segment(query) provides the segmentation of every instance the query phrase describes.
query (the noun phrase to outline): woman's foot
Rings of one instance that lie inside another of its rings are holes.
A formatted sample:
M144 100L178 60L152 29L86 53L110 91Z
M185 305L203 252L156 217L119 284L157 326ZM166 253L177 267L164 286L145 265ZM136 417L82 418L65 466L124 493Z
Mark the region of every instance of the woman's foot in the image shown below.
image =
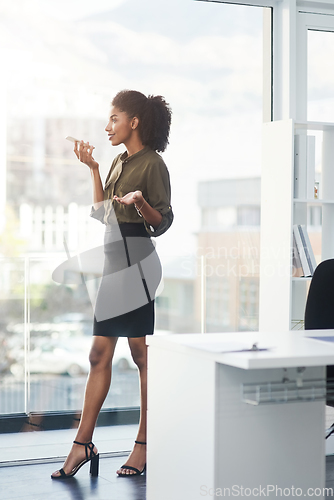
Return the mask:
M65 462L62 468L67 476L72 472L75 467L87 458L86 456L85 447L77 444L73 443L71 450L65 461ZM50 475L53 477L57 477L62 476L58 469ZM95 445L92 451L96 454L99 453Z
M131 469L127 469L126 466L129 466L136 469L141 473L145 467L146 463L146 443L142 444L144 442L136 441L134 447L125 464L121 468L116 471L119 476L138 475L138 472Z

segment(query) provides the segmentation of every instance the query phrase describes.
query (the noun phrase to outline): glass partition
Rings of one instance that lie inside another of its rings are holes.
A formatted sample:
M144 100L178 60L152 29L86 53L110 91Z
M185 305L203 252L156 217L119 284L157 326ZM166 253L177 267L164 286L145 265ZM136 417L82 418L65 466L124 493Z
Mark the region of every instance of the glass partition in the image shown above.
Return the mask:
M334 75L331 64L327 63L334 57L334 32L319 26L319 29L308 29L307 35L307 117L309 121L319 122L317 126L318 130L312 130L308 131L308 135L314 137L315 146L312 160L315 166L315 196L316 200L313 204L309 203L307 209L307 225L312 245L317 263L321 261L324 248L322 233L323 225L323 221L327 219L325 214L331 209L321 203L324 200L332 199L332 196L326 193L325 176L323 169L324 143L324 130L326 130L326 123L334 124L334 95L333 91ZM320 21L318 18L312 19L310 25Z

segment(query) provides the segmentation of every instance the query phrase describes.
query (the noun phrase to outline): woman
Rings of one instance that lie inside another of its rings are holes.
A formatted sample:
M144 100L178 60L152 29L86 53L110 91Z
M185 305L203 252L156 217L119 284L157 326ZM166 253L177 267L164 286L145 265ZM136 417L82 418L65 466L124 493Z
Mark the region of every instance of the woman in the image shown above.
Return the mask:
M147 359L146 335L153 334L154 320L154 293L160 273L160 265L151 242L150 236L159 236L169 228L174 218L170 204L170 186L168 170L158 152L164 151L168 143L172 112L162 96L146 96L136 91L125 90L118 93L113 100L110 118L105 130L112 145L124 144L126 151L115 157L103 188L99 171L99 165L92 156L94 147L82 141L75 144L74 151L79 160L90 168L93 185L94 204L91 215L106 224L104 272L95 307L93 341L90 356L91 367L86 387L83 410L76 437L71 450L62 468L52 474L52 478L59 479L71 477L86 463L91 461L91 475L98 475L99 452L92 442L93 433L98 415L109 389L111 380L111 364L118 336L127 336L132 356L139 370L141 401L140 423L134 447L126 462L116 473L122 477L141 474L145 470L146 462ZM124 283L133 270L141 278L144 292L131 293ZM124 300L119 314L115 313L112 306L121 296ZM147 267L154 270L149 277L143 271L145 259L150 262ZM118 281L123 275L124 281Z

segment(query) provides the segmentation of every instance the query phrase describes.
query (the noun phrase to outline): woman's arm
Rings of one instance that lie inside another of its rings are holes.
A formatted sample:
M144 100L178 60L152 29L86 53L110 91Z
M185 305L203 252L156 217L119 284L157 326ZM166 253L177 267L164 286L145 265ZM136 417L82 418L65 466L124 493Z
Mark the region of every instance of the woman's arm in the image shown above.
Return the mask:
M100 175L99 168L95 169L91 169L91 175L93 187L93 203L94 209L98 209L100 207L104 200L104 192L102 183Z
M98 208L104 200L104 192L99 170L99 164L95 160L92 155L94 149L94 146L89 145L89 142L85 143L82 141L75 143L74 151L78 159L83 163L87 165L90 169L93 186L93 199L94 209Z
M154 228L157 228L161 222L162 218L161 213L149 205L149 204L144 198L141 191L137 191L128 193L124 196L120 198L115 195L114 198L118 203L125 205L129 205L134 204L136 208L139 213L147 222L150 225Z

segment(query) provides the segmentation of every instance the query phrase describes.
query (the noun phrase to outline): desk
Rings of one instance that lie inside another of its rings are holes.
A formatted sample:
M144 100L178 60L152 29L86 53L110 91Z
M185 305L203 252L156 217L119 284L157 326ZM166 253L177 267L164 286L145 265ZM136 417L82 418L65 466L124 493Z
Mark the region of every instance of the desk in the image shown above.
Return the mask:
M212 334L178 334L163 336L147 336L149 349L148 398L147 500L190 500L234 496L267 497L307 495L308 488L323 488L325 484L325 400L252 405L243 402L240 387L251 384L280 383L287 379L294 381L301 377L306 385L308 381L319 380L325 383L325 365L334 363L334 344L312 339L305 336L324 336L324 331L274 333L273 334L256 332ZM269 346L268 350L256 352L211 352L203 348L209 343L223 343L236 341L250 345L258 341L258 347ZM325 497L317 491L317 498Z

